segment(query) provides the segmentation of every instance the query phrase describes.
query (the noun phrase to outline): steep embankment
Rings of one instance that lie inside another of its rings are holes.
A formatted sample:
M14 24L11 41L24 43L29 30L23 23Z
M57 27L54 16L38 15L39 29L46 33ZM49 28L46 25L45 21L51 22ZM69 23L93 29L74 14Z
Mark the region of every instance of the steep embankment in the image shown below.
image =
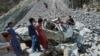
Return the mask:
M0 0L0 16L7 12L8 11L20 2L20 0Z
M15 24L19 22L27 13L31 8L31 6L35 6L33 5L38 1L34 0L24 0L22 1L17 5L10 10L6 13L0 17L0 31L4 30L8 22L12 21L16 23Z
M38 19L39 15L40 16L47 19L53 19L59 17L63 19L66 18L66 14L68 16L70 11L67 7L63 2L64 1L59 0L55 1L56 0L41 0L35 4L32 8L26 15L16 26L21 25L19 24L27 23L27 22L30 17L35 17L33 18Z
M36 20L39 16L43 16L41 17L48 19L53 19L59 17L60 17L60 18L65 20L68 15L72 15L72 17L73 17L75 21L79 21L83 23L92 29L95 28L100 28L100 22L99 24L100 18L100 16L97 15L100 15L100 13L96 14L95 12L95 15L93 11L93 13L89 12L89 15L84 14L85 12L80 11L76 11L76 12L72 10L67 7L68 5L69 4L65 4L69 2L68 0L56 0L58 1L54 0L24 0L19 3L21 4L19 4L9 11L7 11L9 12L0 17L0 25L1 23L0 28L0 30L3 30L8 22L10 21L14 21L16 23L22 24L26 22L30 17L34 17ZM20 23L19 21L21 20L22 22Z

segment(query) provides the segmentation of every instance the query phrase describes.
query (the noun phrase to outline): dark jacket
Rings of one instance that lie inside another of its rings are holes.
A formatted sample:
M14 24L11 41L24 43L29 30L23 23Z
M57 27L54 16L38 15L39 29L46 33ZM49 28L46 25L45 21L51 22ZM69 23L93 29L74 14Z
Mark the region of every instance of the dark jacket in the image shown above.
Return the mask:
M70 18L68 21L68 24L71 25L75 25L75 23L73 19L74 18Z
M37 35L36 31L35 30L35 26L32 24L31 24L28 26L29 36Z

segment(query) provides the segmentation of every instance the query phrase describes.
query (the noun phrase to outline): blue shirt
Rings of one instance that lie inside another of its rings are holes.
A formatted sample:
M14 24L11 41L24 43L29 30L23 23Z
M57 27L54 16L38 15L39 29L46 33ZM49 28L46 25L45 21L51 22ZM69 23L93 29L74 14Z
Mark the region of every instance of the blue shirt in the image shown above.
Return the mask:
M7 30L7 32L11 34L12 38L11 37L11 42L15 44L18 44L18 41L16 37L16 33L13 28L10 28L10 26Z

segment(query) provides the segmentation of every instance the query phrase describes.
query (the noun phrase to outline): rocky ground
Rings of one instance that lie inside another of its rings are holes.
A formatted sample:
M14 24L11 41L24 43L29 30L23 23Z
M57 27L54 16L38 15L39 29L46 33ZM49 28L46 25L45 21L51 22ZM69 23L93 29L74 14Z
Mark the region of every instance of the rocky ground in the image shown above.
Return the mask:
M100 29L100 22L99 24L100 20L100 15L99 17L100 13L99 14L95 14L95 12L85 12L79 11L79 13L75 13L73 16L77 22L78 21L79 21L83 23L88 27L91 29L98 29L99 32Z

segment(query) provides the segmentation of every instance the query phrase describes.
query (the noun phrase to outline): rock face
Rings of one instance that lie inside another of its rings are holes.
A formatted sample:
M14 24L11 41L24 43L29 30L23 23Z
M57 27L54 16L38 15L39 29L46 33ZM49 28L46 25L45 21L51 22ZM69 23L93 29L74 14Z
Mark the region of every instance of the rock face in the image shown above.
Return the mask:
M58 17L62 19L62 20L66 20L67 18L65 17L68 17L69 15L73 15L72 16L75 21L79 21L83 23L88 27L92 29L99 28L100 26L100 22L99 24L100 18L99 20L100 16L99 17L100 13L90 12L85 12L77 10L77 12L74 11L68 8L64 1L65 0L56 0L58 1L54 0L41 0L39 1L35 4L34 5L32 8L26 15L18 24L21 24L23 22L27 22L30 17L34 17L37 21L37 19L40 15L42 18L50 20L50 19L54 19Z
M24 24L22 22L26 21L24 22L27 22L30 17L34 17L36 19L40 16L49 20L50 19L54 19L58 17L62 19L62 20L66 20L67 18L66 17L70 15L72 15L72 17L73 17L75 21L79 21L83 23L92 29L97 28L99 28L100 26L100 22L99 24L100 18L99 20L100 16L99 15L100 13L96 14L98 13L90 12L85 12L85 13L81 11L74 12L74 11L68 8L68 3L67 5L68 1L69 0L56 0L58 1L54 0L38 0L32 1L34 0L27 0L29 1L23 0L27 2L28 3L25 3L23 7L21 6L23 5L18 6L21 7L21 8L17 8L19 9L13 12L16 14L11 13L14 15L8 16L3 17L6 18L10 18L11 21L13 17L15 22L16 20L14 19L20 19L18 18L22 19L22 21L21 23L19 22L18 24ZM5 21L5 18L4 20L0 20L0 23L4 23L0 25L2 25L7 24L1 21ZM33 9L26 11L29 7L30 7ZM34 5L35 6L28 6L26 5L31 4L33 5L34 4ZM1 1L7 1L5 0L0 0ZM22 10L22 11L20 14L19 11L20 11ZM35 2L37 2L35 4L34 3ZM19 20L18 20L16 21L21 21ZM22 4L24 3L20 3ZM1 26L0 27L1 29Z
M27 13L31 8L37 1L35 0L36 1L30 0L24 0L22 1L17 5L12 8L13 9L9 8L12 9L3 15L1 16L0 17L0 31L5 30L6 25L7 23L12 21L16 23L15 24L19 22Z
M0 0L0 16L8 11L17 4L18 4L20 0Z
M63 1L59 0L55 1L56 0L41 0L35 4L32 8L26 15L18 24L21 24L23 22L27 22L30 17L34 17L36 19L40 16L49 20L51 19L55 19L55 18L59 17L63 19L65 19L67 14L68 15L69 15L69 11L70 12L66 5L65 5Z

